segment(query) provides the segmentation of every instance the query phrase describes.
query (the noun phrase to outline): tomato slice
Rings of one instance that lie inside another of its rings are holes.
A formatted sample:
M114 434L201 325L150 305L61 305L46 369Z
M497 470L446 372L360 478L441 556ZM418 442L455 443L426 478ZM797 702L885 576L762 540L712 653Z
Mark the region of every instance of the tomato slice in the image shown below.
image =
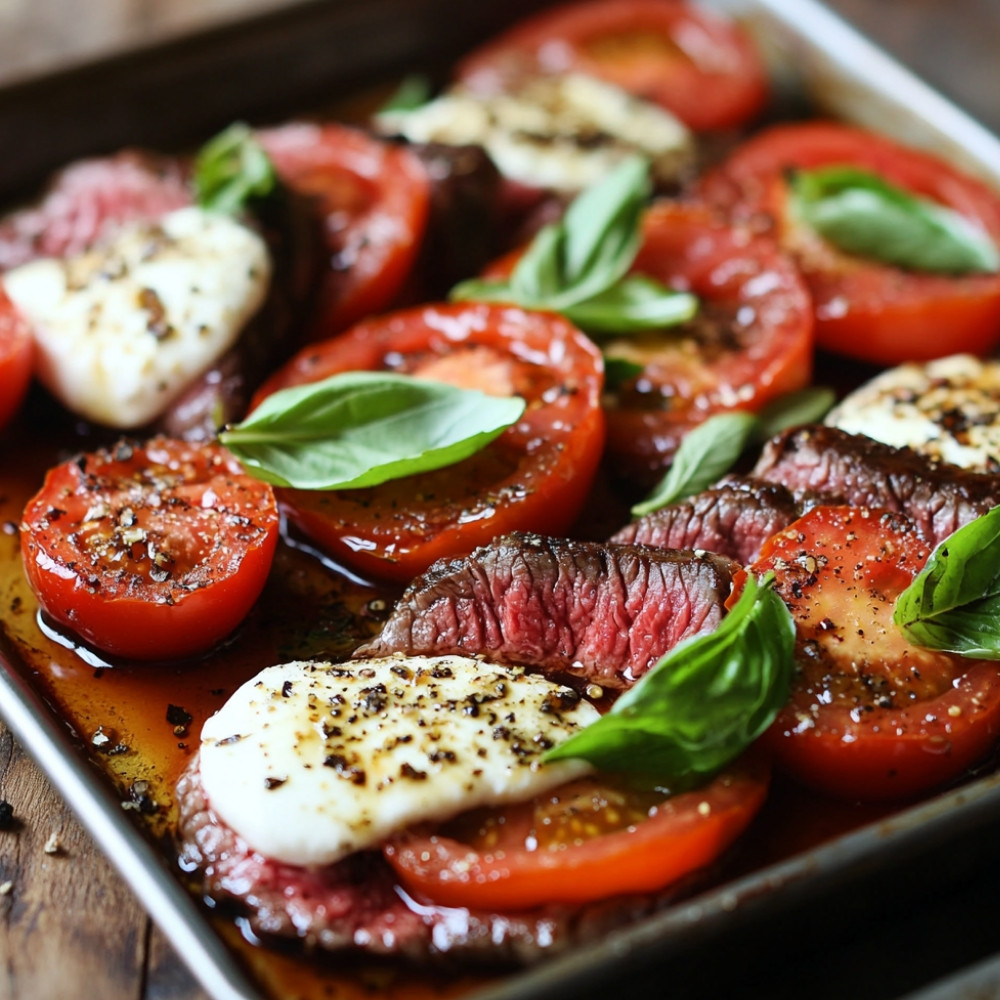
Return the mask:
M52 468L38 494L28 502L21 524L22 557L28 581L46 614L101 650L127 659L166 660L202 653L231 633L247 614L265 584L278 538L279 515L271 487L244 474L235 459L222 448L159 438L142 445L123 442Z
M774 752L777 765L806 784L839 796L867 800L909 797L945 783L985 756L1000 734L1000 665L928 650L910 644L892 621L894 601L925 563L930 549L905 516L884 511L838 507L817 507L764 544L760 558L746 570L757 575L773 570L777 589L796 618L796 675L790 701L760 742ZM744 579L738 573L734 592Z
M364 489L329 491L278 490L279 498L291 520L338 560L372 577L407 581L441 557L461 555L505 532L519 529L559 535L569 527L581 509L597 469L604 440L604 418L599 404L604 372L599 352L577 329L559 316L504 306L464 303L423 306L372 319L333 339L303 350L263 386L255 402L278 389L350 370L384 370L429 378L500 395L521 395L528 403L524 416L485 449L450 467Z
M658 103L696 131L730 128L743 124L760 112L768 97L767 74L752 40L737 24L702 8L675 0L592 0L560 6L528 18L467 56L458 66L459 81L472 89L489 92L503 89L513 81L537 73L587 72L645 99Z
M553 903L583 903L618 895L659 890L712 863L750 823L765 799L769 772L759 761L744 760L728 767L703 788L667 798L660 792L640 791L606 777L579 780L529 802L500 809L485 809L467 813L433 833L406 832L388 842L383 852L405 888L442 905L484 910L517 910Z
M31 377L34 351L32 335L28 324L12 304L0 281L0 431L8 423L17 411L26 393Z
M837 165L857 167L875 173L892 184L958 212L1000 245L1000 198L986 186L939 159L859 129L832 123L821 122L774 127L749 140L702 183L701 193L737 216L769 220L777 239L799 265L815 300L817 344L828 350L880 364L892 365L911 360L926 360L953 353L987 354L1000 340L1000 274L973 274L958 276L913 272L840 252L790 215L786 175L789 170Z
M425 232L430 208L431 186L427 172L419 158L405 146L392 144L344 125L296 123L256 133L283 181L300 194L314 201L323 223L323 241L328 258L309 338L316 339L334 335L368 314L390 308L412 273Z
M698 296L701 309L693 321L669 330L603 342L604 355L642 365L641 374L628 379L608 395L608 459L620 475L649 485L670 463L684 433L714 413L735 409L756 410L773 398L808 385L812 368L812 313L810 296L795 268L768 239L718 222L704 206L663 203L648 210L643 223L643 244L631 269Z

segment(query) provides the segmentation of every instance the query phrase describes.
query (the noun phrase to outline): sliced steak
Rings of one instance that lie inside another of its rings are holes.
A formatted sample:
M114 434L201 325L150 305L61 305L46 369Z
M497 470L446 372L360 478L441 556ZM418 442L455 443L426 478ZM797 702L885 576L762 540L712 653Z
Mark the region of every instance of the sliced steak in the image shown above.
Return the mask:
M685 500L647 514L618 531L609 541L615 543L645 545L669 549L697 549L724 555L744 565L755 560L764 541L787 526L824 498L813 491L797 497L780 483L771 483L750 477L730 476L717 485Z
M838 494L848 505L877 507L908 514L927 541L937 544L963 525L981 516L1000 501L1000 477L992 474L976 473L935 461L908 448L898 448L830 427L816 425L792 430L777 436L766 445L752 475L795 491L809 490Z
M42 257L62 257L81 253L127 221L154 221L166 213L190 204L193 199L180 161L133 151L125 151L112 157L82 160L65 168L54 177L45 195L37 204L17 210L0 220L0 272Z
M359 649L357 656L380 656L399 651L408 654L478 653L489 659L580 677L609 688L627 687L681 640L714 629L722 618L735 564L715 554L660 550L641 546L591 543L516 533L499 538L461 559L438 562L412 584L394 608L380 635Z
M652 913L691 888L690 878L656 894L622 897L584 906L553 905L518 913L495 914L412 902L397 888L392 871L377 851L356 854L325 868L309 869L269 860L254 852L212 812L198 774L197 757L178 782L180 862L186 871L201 870L205 895L243 915L254 933L263 937L299 940L305 948L338 951L347 949L424 961L453 956L489 964L525 964L589 942L601 941L610 930Z

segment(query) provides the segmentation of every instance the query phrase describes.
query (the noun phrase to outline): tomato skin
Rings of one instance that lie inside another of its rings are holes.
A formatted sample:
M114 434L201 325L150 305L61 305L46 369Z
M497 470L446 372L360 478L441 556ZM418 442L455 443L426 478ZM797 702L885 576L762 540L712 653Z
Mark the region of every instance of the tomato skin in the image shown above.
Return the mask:
M34 355L33 339L28 323L17 311L0 282L0 431L10 421L19 408L30 384Z
M235 459L221 447L157 438L143 445L122 443L69 461L50 470L39 493L26 504L21 527L21 549L26 576L45 613L99 649L119 657L138 660L171 660L204 652L231 633L249 611L264 587L277 543L279 517L271 487L244 474Z
M987 354L1000 340L1000 274L952 276L913 272L841 253L790 215L785 174L790 169L811 169L831 165L850 165L875 173L896 186L958 212L1000 244L1000 197L981 183L935 157L850 126L819 122L775 127L761 133L737 149L728 160L702 182L700 194L737 216L768 220L782 246L797 261L815 300L817 344L825 349L878 364L893 365L912 360L927 360L953 353Z
M383 853L406 889L441 905L493 911L517 910L554 903L580 904L619 895L657 891L712 863L745 829L765 800L769 775L764 765L744 759L726 769L705 787L640 807L635 795L623 794L601 778L575 783L525 805L490 811L490 834L501 839L484 841L482 836L458 839L443 833L406 832L388 842ZM536 843L544 829L553 822L566 825L574 836L573 842ZM609 800L606 808L590 812L573 806L603 796ZM553 805L556 801L566 801L565 812ZM606 820L610 810L617 814L613 823ZM593 824L594 834L578 829Z
M608 459L618 475L649 485L668 467L684 434L712 414L735 409L755 411L773 398L806 386L811 379L813 344L811 299L794 266L766 239L718 222L705 206L662 203L648 210L643 222L643 242L631 271L651 276L672 287L691 291L699 297L701 318L661 335L654 334L603 343L605 354L644 364L643 374L629 380L614 393L608 411Z
M767 74L752 41L738 25L708 11L677 0L589 0L562 5L530 17L470 54L459 65L457 75L462 84L478 91L495 91L519 77L540 73L582 72L601 78L647 100L663 106L695 131L731 128L744 124L762 110L768 95Z
M391 306L403 289L414 268L427 225L431 194L430 179L418 156L405 147L377 139L360 130L333 123L321 125L295 123L256 133L273 162L280 178L296 192L313 201L323 224L323 244L329 260L324 272L308 339L321 339L341 331L370 313L380 312Z
M806 784L839 797L872 800L907 798L942 785L984 757L1000 735L1000 665L923 649L908 643L891 619L894 601L925 563L930 550L904 516L883 511L819 506L765 543L759 559L745 571L757 575L774 570L777 590L795 616L797 673L790 701L759 742L774 753L776 765ZM745 573L734 580L734 594L740 586Z
M390 370L526 398L528 406L522 418L482 451L450 467L364 489L333 491L277 490L278 496L290 519L336 559L370 577L407 582L439 558L459 556L505 532L522 529L549 534L564 533L580 512L599 463L604 440L604 418L600 403L604 367L599 352L576 328L557 315L495 305L459 303L423 306L394 313L359 324L340 337L304 349L262 387L254 404L278 389L353 370Z

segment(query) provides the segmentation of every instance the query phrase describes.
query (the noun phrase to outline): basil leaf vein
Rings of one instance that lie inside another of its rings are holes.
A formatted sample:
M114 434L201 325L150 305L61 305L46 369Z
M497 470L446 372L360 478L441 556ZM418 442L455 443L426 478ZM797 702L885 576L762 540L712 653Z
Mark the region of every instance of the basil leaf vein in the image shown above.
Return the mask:
M674 649L622 696L605 715L544 755L546 761L580 757L603 770L651 775L674 791L692 786L738 757L771 723L787 699L792 675L795 628L790 612L773 589L773 574L758 582L751 575L740 598L714 632L689 640Z
M687 321L695 314L698 304L694 296L678 292L646 275L627 275L641 244L641 215L650 192L649 165L642 157L630 157L575 199L559 222L541 229L513 269L509 280L500 282L474 279L460 283L450 293L453 300L472 299L509 302L528 308L559 311L589 334L624 334L657 329Z
M959 213L927 199L915 196L869 172L846 166L835 166L800 172L791 174L792 210L825 239L842 251L914 271L960 275L972 273L992 273L1000 269L1000 253L992 239Z
M204 209L225 214L238 214L251 200L266 197L275 189L278 183L276 172L267 154L254 137L251 129L245 123L235 123L207 142L198 153L195 161L194 176L197 204Z
M772 400L756 414L743 411L734 411L712 415L685 435L666 474L646 499L631 507L632 516L640 517L708 488L732 468L749 443L761 443L788 427L818 421L830 410L836 398L832 390L821 387L810 387Z
M347 372L310 384L291 387L272 394L243 422L220 433L220 441L240 460L251 474L275 485L314 490L359 488L451 465L479 451L520 418L526 404L520 397L498 397L442 383L386 372Z
M894 621L910 642L924 647L984 659L1000 659L1000 506L959 529L935 548L923 569L897 599L894 611Z

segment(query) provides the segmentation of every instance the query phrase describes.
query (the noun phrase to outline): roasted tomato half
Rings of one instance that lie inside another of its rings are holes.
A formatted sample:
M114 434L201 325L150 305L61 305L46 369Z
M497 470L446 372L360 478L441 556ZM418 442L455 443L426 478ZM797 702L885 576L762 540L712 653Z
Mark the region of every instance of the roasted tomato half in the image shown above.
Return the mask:
M0 431L9 422L19 407L26 393L31 377L33 358L33 342L31 332L27 323L14 307L0 282Z
M768 89L765 69L752 41L738 25L698 6L674 0L591 0L560 6L527 19L464 58L457 74L463 84L479 91L499 91L518 79L537 74L584 72L604 79L642 98L660 104L696 131L737 127L755 116L766 102Z
M230 634L248 613L265 584L277 542L279 517L271 487L244 474L235 459L219 446L193 445L160 437L144 445L125 443L82 456L51 469L40 492L27 503L20 530L24 570L45 614L97 648L125 659L168 660L202 653Z
M510 307L475 304L444 304L413 308L364 322L342 336L303 350L265 384L257 400L275 390L352 370L384 370L424 377L500 395L520 395L528 402L524 416L485 449L451 467L389 482L373 488L324 492L280 489L277 495L293 521L337 559L372 577L407 581L439 558L464 554L504 532L522 529L557 535L567 530L581 509L598 465L604 438L604 418L599 404L604 372L599 352L575 327L556 315Z
M879 364L894 364L964 352L987 354L1000 340L1000 274L947 275L910 271L839 251L790 213L788 171L837 165L861 168L906 191L955 211L1000 245L1000 198L983 184L932 155L903 147L885 138L850 126L820 122L775 127L750 139L703 182L700 193L735 216L766 225L799 266L815 300L817 344L825 349Z
M1000 735L1000 665L929 650L910 644L891 620L895 600L925 563L930 550L905 515L876 510L819 506L765 543L759 558L747 571L759 575L773 570L777 589L796 619L796 673L790 702L761 740L774 753L776 765L805 783L838 796L866 800L909 797L941 785L984 757Z
M520 805L469 812L432 832L407 832L390 840L383 852L405 888L438 904L481 910L519 910L555 903L579 904L618 895L657 891L714 862L748 825L765 800L769 770L758 761L744 760L729 766L703 788L669 797L658 791L644 792L604 777L582 779Z
M663 203L648 210L643 223L643 244L631 269L699 297L699 313L691 322L676 327L601 343L606 356L642 365L642 372L627 379L608 393L608 461L623 476L649 485L668 467L684 434L712 414L733 409L756 410L773 398L808 385L812 368L812 317L810 296L792 263L766 238L754 237L741 228L721 224L702 206Z
M310 339L324 338L343 330L366 315L391 307L414 268L427 225L431 193L429 175L418 157L404 146L396 145L343 125L295 123L256 133L283 182L312 202L322 223L327 263L321 279L318 302L309 333Z

